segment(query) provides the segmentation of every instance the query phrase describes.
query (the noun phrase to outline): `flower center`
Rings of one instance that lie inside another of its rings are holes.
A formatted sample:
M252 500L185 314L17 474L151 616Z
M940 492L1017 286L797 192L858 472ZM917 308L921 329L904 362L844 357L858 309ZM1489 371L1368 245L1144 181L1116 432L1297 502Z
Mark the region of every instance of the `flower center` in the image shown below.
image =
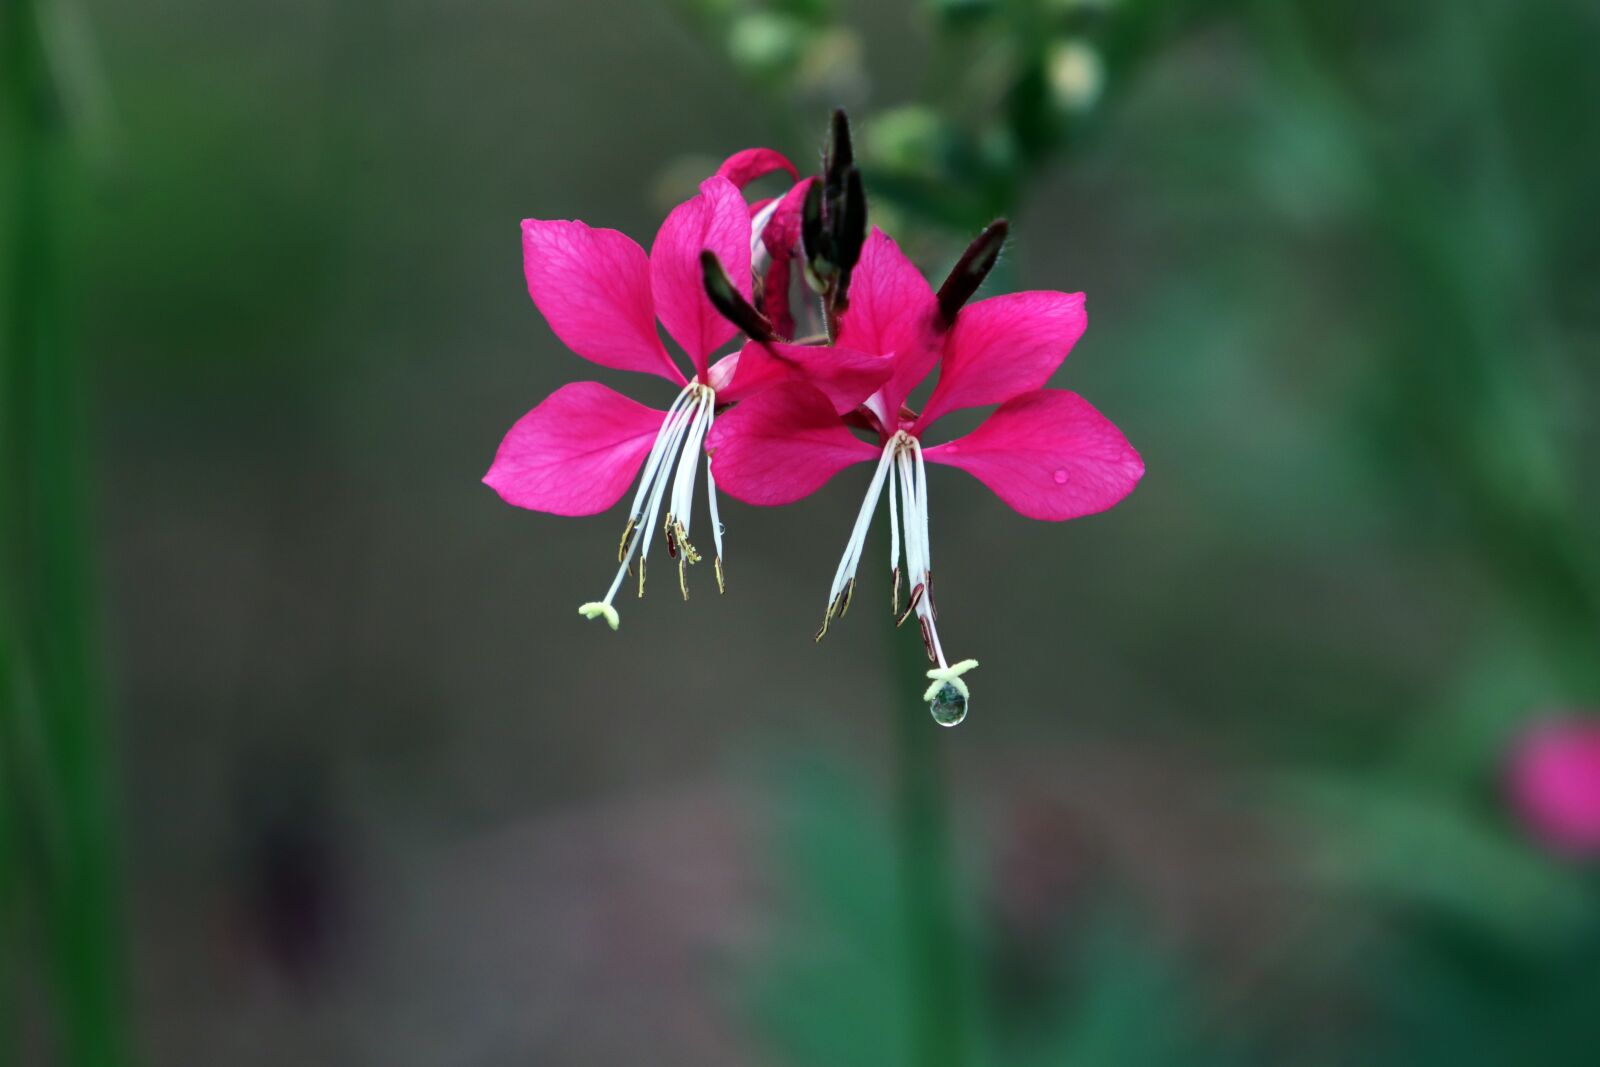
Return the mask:
M926 470L919 439L902 429L887 440L830 589L824 621L815 638L820 642L835 617L843 618L850 605L858 567L871 521L886 484L889 498L892 584L891 604L899 626L915 615L918 619L925 650L934 667L926 674L932 682L924 696L937 723L951 727L964 719L970 692L961 676L978 665L976 660L964 660L952 665L947 661L936 627L937 614L931 590L931 554ZM903 613L899 605L903 540L906 577L910 587L909 598Z
M646 560L659 518L670 558L678 560L680 594L687 600L686 568L703 559L689 538L692 522L692 499L703 442L714 421L715 391L697 380L687 384L670 407L646 459L618 549L618 571L604 599L579 606L579 613L591 619L603 616L614 631L620 620L613 603L625 576L630 573L635 552L639 556L638 597L644 596ZM725 589L722 555L722 528L708 456L706 466L707 492L715 553L714 564L719 593Z

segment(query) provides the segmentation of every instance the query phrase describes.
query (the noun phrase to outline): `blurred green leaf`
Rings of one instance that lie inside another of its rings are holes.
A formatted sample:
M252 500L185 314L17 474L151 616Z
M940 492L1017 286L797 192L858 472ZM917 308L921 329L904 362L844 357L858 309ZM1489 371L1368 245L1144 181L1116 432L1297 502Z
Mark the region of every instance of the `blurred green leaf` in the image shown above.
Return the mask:
M1309 874L1322 886L1378 904L1442 917L1514 947L1538 952L1560 942L1589 917L1594 901L1581 881L1506 833L1504 824L1455 795L1427 791L1407 781L1308 774L1286 781L1281 791L1282 802L1319 831L1308 845Z
M1074 940L1062 944L1063 978L1049 1023L1041 1032L1011 1035L1001 1031L995 1035L1000 1043L990 1059L996 1067L1204 1067L1241 1062L1218 1035L1206 1031L1204 1007L1196 1000L1196 990L1177 962L1140 933L1139 925L1113 908L1103 908L1074 926Z
M792 1065L888 1067L906 1063L910 1004L904 980L907 948L898 906L895 842L872 797L859 784L835 770L816 764L790 769L780 777L776 869L780 876L778 894L782 907L771 942L750 974L750 1009L766 1035Z

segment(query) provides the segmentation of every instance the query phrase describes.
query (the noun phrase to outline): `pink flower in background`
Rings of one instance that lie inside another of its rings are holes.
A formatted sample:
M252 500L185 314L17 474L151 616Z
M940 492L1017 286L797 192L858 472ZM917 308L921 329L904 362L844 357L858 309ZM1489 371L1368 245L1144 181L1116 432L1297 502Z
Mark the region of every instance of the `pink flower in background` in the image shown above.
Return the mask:
M567 220L523 220L524 268L530 296L553 330L571 351L601 366L659 376L680 389L665 412L640 404L595 381L565 385L517 422L502 442L484 481L515 506L567 516L596 514L614 505L639 475L618 554L619 570L605 597L578 609L586 618L604 617L613 630L620 624L613 602L637 550L639 557L639 594L643 596L646 557L659 517L670 554L679 560L680 588L687 598L684 567L701 559L689 537L698 459L719 407L793 375L804 375L841 410L850 410L888 376L888 362L876 354L790 345L772 339L751 343L712 366L710 356L739 333L706 296L702 253L713 253L742 300L752 297L752 244L760 238L739 187L756 177L777 170L795 171L785 158L769 149L749 149L732 157L662 223L649 253L622 233ZM723 587L722 536L715 485L707 469L707 493L719 589ZM685 353L693 373L688 378L660 340L657 321Z
M1569 855L1600 856L1600 720L1590 719L1551 720L1536 726L1520 739L1512 753L1507 775L1511 804L1529 831L1552 849Z
M738 499L757 505L784 505L813 493L848 465L876 460L876 468L830 589L820 638L849 605L870 520L886 484L889 498L894 609L898 612L902 534L911 594L901 622L916 613L932 668L927 694L937 720L951 726L964 717L970 693L961 675L977 665L973 659L949 663L938 636L932 586L926 461L962 468L988 486L1010 507L1030 518L1059 521L1107 510L1131 492L1145 470L1141 458L1116 427L1077 394L1043 387L1087 325L1082 294L1039 291L998 296L963 307L994 262L1006 232L1001 222L981 236L937 294L892 240L875 228L865 244L840 324L839 344L851 348L893 354L893 371L882 387L851 417L850 423L876 432L876 446L853 435L830 400L806 381L788 381L753 396L719 422L708 438L717 482ZM977 430L946 443L925 448L921 437L932 424L950 411L998 404ZM906 398L938 365L939 379L921 415L905 406Z

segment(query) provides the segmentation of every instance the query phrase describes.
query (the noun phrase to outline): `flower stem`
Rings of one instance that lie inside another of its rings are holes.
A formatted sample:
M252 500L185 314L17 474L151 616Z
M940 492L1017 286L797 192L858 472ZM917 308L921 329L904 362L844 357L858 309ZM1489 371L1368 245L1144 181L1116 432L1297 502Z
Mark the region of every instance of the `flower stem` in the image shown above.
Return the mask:
M900 675L911 680L897 700L894 719L897 764L896 825L900 855L902 917L906 925L908 1015L910 1026L908 1063L913 1067L958 1067L967 1062L967 969L958 923L952 871L948 807L941 748L949 736L932 721L922 694L921 676L925 666L921 645L895 633L896 662Z
M102 690L91 634L94 630L85 507L81 387L68 335L64 279L67 211L75 176L62 91L44 51L46 0L12 0L0 10L0 159L6 163L5 270L4 348L0 353L0 787L0 843L4 848L4 884L0 886L7 948L19 945L15 933L39 932L23 942L46 952L61 1063L114 1067L127 1061L107 782ZM13 970L0 978L14 985L22 972ZM9 969L25 965L14 955L5 961Z

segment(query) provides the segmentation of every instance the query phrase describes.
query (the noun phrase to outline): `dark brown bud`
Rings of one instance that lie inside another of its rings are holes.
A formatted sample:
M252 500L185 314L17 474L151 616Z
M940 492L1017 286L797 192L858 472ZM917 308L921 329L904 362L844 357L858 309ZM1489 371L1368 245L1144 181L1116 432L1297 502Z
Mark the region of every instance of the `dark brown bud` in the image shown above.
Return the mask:
M806 260L814 273L821 274L826 272L818 269L822 263L824 255L823 241L824 233L822 208L823 196L822 183L813 181L808 189L802 208L802 239Z
M824 172L826 183L836 188L842 187L845 173L854 167L853 147L848 116L843 108L838 108L831 114L830 141L825 153Z
M705 249L701 254L704 287L708 298L716 310L753 340L764 342L774 340L775 332L772 325L735 287L714 252Z
M958 312L980 287L994 266L1008 234L1009 225L1005 219L998 219L990 224L968 247L938 291L937 299L940 318L946 326L952 324Z
M847 176L840 217L837 221L834 244L836 260L840 275L836 299L837 305L842 309L848 305L847 295L851 273L858 262L865 242L867 230L867 203L860 171L852 168Z

